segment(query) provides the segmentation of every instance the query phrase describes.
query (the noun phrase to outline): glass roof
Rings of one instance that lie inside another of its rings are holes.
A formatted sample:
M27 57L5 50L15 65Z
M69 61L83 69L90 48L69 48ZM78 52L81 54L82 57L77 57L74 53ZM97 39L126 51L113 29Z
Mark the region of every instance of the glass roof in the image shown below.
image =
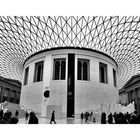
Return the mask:
M91 17L78 17L74 16L66 17L58 16L60 17L43 17L45 16L37 17L20 17L15 16L11 17L0 17L0 76L19 80L22 81L23 64L27 57L34 53L44 49L58 47L64 47L68 46L90 48L101 51L109 55L115 59L118 65L118 87L121 88L129 78L134 75L140 73L140 21L140 17L130 17L126 16L122 17L117 16L115 17L109 16L111 17L100 16L96 17L89 16Z

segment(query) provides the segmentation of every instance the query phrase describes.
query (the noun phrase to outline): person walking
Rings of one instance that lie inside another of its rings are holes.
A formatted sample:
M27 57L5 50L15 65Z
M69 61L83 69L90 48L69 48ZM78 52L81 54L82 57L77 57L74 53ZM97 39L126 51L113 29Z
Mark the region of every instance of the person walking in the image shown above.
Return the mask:
M56 125L55 118L55 111L53 111L51 117L50 125L51 124L52 124L53 121Z

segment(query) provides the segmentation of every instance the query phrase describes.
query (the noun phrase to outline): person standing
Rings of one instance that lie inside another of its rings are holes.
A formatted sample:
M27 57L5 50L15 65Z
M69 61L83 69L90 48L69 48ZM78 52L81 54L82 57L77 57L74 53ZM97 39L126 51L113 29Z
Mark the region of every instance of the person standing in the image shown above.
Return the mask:
M83 122L84 114L82 112L80 116L81 118L81 124L83 124Z
M86 112L85 115L85 122L89 121L88 120L88 112Z
M53 121L56 125L55 118L55 111L53 111L51 117L50 125L51 124L52 124Z
M27 111L25 113L25 120L28 120L29 115Z
M93 113L93 121L95 124L96 120L96 115L97 114Z
M31 113L30 111L30 115L28 124L38 124L38 119L33 111Z
M104 111L101 115L101 124L106 124L106 113Z
M15 114L16 115L14 116L18 118L19 113L18 110L16 110Z
M111 112L108 116L108 123L111 124L113 123L113 116Z

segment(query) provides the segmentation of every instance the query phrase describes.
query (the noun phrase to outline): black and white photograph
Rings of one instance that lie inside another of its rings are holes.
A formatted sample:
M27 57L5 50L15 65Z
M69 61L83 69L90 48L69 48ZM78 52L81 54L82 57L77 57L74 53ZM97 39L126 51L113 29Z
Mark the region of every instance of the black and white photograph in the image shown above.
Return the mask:
M54 1L41 3L26 3L27 8L23 3L20 3L24 12L20 12L20 6L16 6L18 11L11 13L15 10L9 2L8 8L3 10L8 12L4 15L1 11L0 20L0 130L4 136L6 131L17 134L17 138L20 139L23 129L25 130L24 137L28 136L28 134L34 135L36 139L44 139L43 134L49 139L60 139L64 134L64 139L90 139L91 134L95 140L101 135L106 139L104 135L113 133L118 136L122 134L129 136L130 131L136 134L139 128L140 120L140 16L137 3L131 3L136 5L130 10L126 3L114 3L108 7L106 2L100 3L99 7L93 2L87 0L86 5L80 1L62 2L64 5ZM116 9L115 13L111 12L105 13L108 9L112 11ZM47 10L48 7L49 11L39 12L43 9ZM120 11L116 8L120 8L124 13ZM136 14L134 9L138 10ZM68 9L71 12L67 13ZM42 3L43 7L40 6ZM5 134L9 137L10 135Z
M13 123L24 124L77 124L140 124L140 79L139 58L140 50L139 46L140 32L140 17L136 16L87 16L89 17L81 16L9 16L0 16L0 44L1 48L0 63L1 67L0 80L0 91L1 113L1 118L0 123L9 124Z

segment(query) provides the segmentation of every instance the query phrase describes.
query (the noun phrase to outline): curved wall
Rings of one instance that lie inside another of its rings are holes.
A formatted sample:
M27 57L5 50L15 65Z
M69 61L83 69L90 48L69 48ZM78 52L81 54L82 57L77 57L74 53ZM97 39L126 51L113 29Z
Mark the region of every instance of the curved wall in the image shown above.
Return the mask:
M28 83L27 85L22 85L20 104L26 108L27 109L40 113L44 116L50 117L52 110L56 110L56 117L59 118L66 117L67 115L67 94L68 68L68 54L75 54L75 76L74 80L75 82L74 105L75 115L86 111L91 110L94 108L95 104L113 104L117 103L118 99L118 90L115 86L114 88L113 77L113 70L114 68L117 72L117 67L115 61L114 61L109 57L101 53L96 52L87 50L78 49L72 48L74 49L59 49L58 47L58 49L47 51L42 52L35 55L31 57L25 62L24 69L29 66ZM65 58L66 62L66 69L65 80L53 80L53 73L54 59L56 59L57 58ZM77 60L79 59L88 59L89 61L89 68L90 76L89 81L77 80ZM39 82L33 82L35 63L43 60L44 61L43 76L43 81ZM99 78L99 62L106 64L107 66L108 83L107 84L103 83L100 83ZM45 98L43 94L45 90L50 90L50 96L49 98ZM23 74L25 73L24 71Z

